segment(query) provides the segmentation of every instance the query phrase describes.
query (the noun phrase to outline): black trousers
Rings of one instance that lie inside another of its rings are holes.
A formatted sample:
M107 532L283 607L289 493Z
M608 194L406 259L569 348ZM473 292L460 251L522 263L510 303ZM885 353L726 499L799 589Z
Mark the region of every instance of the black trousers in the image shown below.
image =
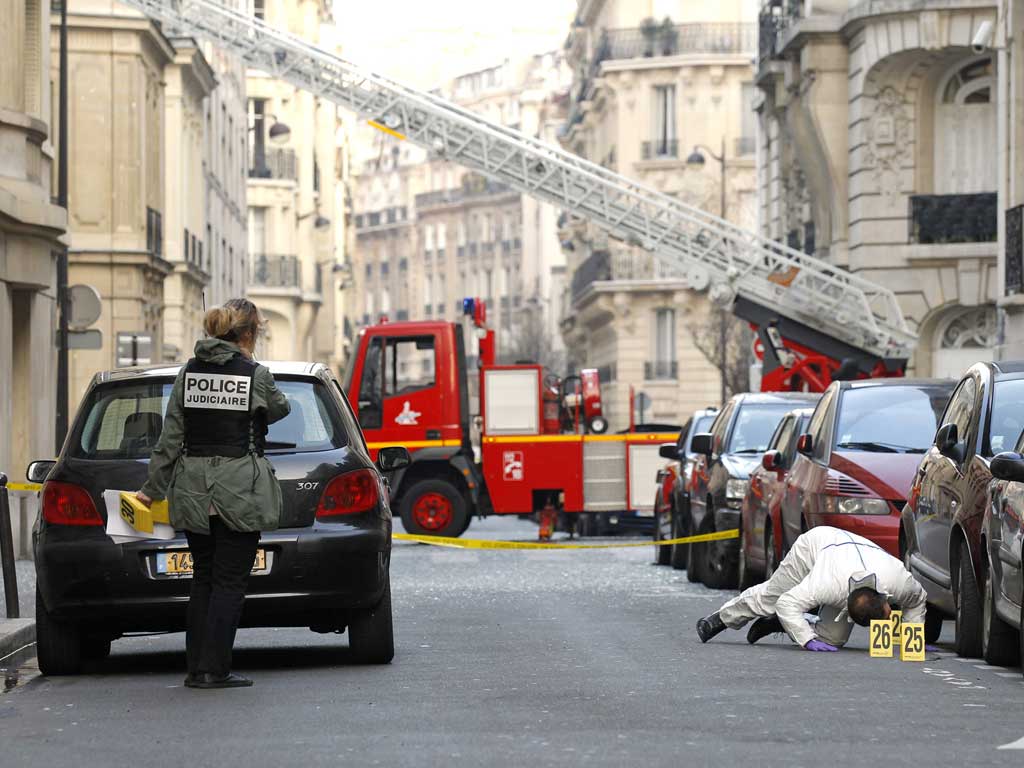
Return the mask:
M187 614L186 646L188 671L191 675L206 673L222 677L230 672L234 639L242 611L247 583L253 565L260 536L259 532L237 532L226 526L218 515L210 517L210 531L209 535L186 531L186 536L193 559L193 577Z

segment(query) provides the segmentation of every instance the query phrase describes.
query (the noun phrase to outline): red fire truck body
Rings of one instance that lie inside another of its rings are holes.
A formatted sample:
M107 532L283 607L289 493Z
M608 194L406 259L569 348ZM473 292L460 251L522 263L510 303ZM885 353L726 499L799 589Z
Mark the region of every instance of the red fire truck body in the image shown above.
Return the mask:
M552 385L540 365L493 365L493 336L477 317L480 337L478 450L471 441L473 422L463 325L443 322L384 323L363 329L344 384L372 453L387 445L406 445L413 457L412 465L392 478L392 507L409 531L437 535L461 535L473 515L533 513L549 505L570 513L602 513L649 516L662 443L676 440L676 434L632 433L617 435L585 434L586 413L601 413L596 373L582 375L576 402L591 398L586 410L580 403L576 419L552 419L546 410Z

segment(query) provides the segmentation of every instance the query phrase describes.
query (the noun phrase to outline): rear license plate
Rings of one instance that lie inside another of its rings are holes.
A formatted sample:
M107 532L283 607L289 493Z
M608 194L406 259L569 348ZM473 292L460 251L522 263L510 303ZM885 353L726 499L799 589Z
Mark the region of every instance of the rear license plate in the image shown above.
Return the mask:
M178 576L191 576L193 572L193 558L191 552L186 551L157 552L156 559L156 569L158 574L162 574ZM265 549L257 549L252 572L253 574L267 571L267 561Z
M653 509L649 510L637 510L635 514L637 518L638 517L650 518L654 517L654 513Z

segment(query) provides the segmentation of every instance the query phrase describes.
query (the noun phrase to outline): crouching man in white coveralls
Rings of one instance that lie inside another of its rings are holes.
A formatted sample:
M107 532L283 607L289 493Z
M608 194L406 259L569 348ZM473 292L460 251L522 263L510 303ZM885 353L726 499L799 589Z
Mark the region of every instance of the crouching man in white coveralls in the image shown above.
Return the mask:
M891 602L902 609L904 623L924 622L926 607L926 592L900 562L868 539L833 527L816 527L801 535L768 581L748 589L723 605L720 610L698 621L697 630L703 643L727 628L739 629L756 618L748 633L748 642L753 643L771 633L785 631L794 642L811 651L834 651L846 643L852 630L852 622L867 627L871 620L889 618ZM804 616L816 611L820 620L812 626Z

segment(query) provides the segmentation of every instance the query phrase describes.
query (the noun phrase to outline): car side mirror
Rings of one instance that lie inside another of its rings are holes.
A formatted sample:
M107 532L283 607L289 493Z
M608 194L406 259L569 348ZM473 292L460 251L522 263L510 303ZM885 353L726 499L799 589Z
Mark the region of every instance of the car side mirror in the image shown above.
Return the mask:
M713 453L713 435L710 433L699 433L693 436L691 444L691 449L693 453L708 456L710 457Z
M670 460L680 460L680 453L677 448L676 444L662 444L659 449L659 457Z
M34 483L43 483L57 462L50 460L39 460L29 464L26 472L26 476L29 482Z
M938 429L935 439L935 445L940 454L955 461L960 461L962 457L960 456L958 429L956 423L951 423L944 425Z
M1016 482L1024 482L1024 456L1018 453L1012 452L1003 452L996 455L992 460L990 466L990 470L992 475L995 479Z
M808 456L812 453L814 445L813 444L813 438L811 434L806 433L799 436L797 444L797 451L803 455Z
M378 452L377 461L377 465L381 472L386 473L394 472L407 467L411 464L411 457L407 449L401 446L390 446L381 448Z
M767 470L771 471L775 471L781 468L782 462L782 457L779 451L775 450L769 450L762 457L762 467Z

